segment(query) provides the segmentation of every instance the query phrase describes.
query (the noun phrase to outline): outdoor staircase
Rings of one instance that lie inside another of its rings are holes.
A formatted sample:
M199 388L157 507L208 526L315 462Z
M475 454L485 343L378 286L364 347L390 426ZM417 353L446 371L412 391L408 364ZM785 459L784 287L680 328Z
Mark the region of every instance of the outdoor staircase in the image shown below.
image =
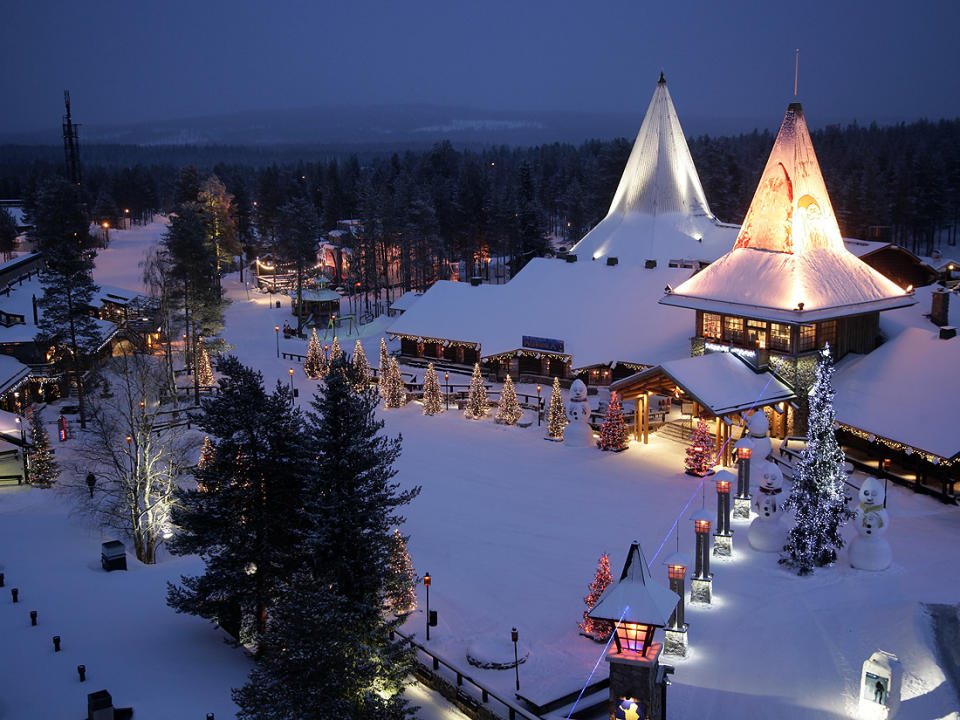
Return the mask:
M658 437L669 439L684 445L688 445L693 435L694 430L689 425L689 420L669 420L660 426L656 433Z

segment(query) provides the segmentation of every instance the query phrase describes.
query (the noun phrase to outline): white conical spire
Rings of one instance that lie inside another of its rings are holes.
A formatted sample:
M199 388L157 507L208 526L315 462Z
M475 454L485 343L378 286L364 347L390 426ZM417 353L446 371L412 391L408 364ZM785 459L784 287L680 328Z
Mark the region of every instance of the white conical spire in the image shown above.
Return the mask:
M634 541L631 546L619 580L616 584L610 586L595 606L589 613L589 617L660 626L665 626L679 600L679 596L673 591L654 581L650 574L644 554L638 542Z
M661 73L608 213L570 252L585 260L617 257L622 264L643 265L652 259L662 266L679 259L709 262L723 253L733 238L734 228L717 222L710 210L664 77Z
M712 216L664 77L662 72L607 215L637 213L656 215L666 213L674 213Z

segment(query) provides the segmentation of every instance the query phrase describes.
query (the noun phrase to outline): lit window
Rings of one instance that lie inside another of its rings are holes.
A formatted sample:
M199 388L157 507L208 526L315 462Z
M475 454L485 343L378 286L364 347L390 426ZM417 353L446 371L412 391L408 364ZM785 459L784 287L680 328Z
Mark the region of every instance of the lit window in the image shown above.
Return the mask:
M829 343L832 347L836 345L837 337L837 329L835 320L831 320L820 323L819 330L819 347L824 347L826 343Z
M815 345L816 331L816 326L812 324L804 324L799 326L798 341L797 351L801 352L814 349Z
M779 323L771 323L770 328L770 348L774 350L790 351L791 336L790 325Z
M703 317L702 337L707 338L720 340L722 336L721 331L721 316L718 314L704 312Z
M729 342L737 344L743 344L745 339L744 330L744 322L742 318L724 316L724 326L723 339Z
M753 320L747 320L747 344L753 347L764 349L767 345L766 337L767 333L767 324L765 321Z

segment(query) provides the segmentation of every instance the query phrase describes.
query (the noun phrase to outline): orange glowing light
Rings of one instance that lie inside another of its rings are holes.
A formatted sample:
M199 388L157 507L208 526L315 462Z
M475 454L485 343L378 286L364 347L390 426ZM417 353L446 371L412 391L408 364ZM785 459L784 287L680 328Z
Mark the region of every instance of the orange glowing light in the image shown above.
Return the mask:
M622 622L617 630L617 634L621 651L625 650L642 654L644 653L652 635L653 627L649 625L629 622Z
M738 455L740 459L750 460L752 454L752 449L748 447L743 447L738 449Z
M687 569L684 565L674 564L668 566L668 577L671 579L684 579Z
M695 532L700 533L707 534L710 530L711 524L709 520L695 520Z
M731 485L730 481L724 480L717 480L716 483L717 493L729 493Z

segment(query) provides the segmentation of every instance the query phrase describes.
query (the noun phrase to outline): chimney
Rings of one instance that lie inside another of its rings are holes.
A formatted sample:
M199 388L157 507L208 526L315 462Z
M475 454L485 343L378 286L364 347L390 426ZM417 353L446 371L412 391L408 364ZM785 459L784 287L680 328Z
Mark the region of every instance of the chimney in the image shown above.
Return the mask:
M941 287L932 293L932 302L930 316L931 322L938 326L944 326L949 325L949 293Z

